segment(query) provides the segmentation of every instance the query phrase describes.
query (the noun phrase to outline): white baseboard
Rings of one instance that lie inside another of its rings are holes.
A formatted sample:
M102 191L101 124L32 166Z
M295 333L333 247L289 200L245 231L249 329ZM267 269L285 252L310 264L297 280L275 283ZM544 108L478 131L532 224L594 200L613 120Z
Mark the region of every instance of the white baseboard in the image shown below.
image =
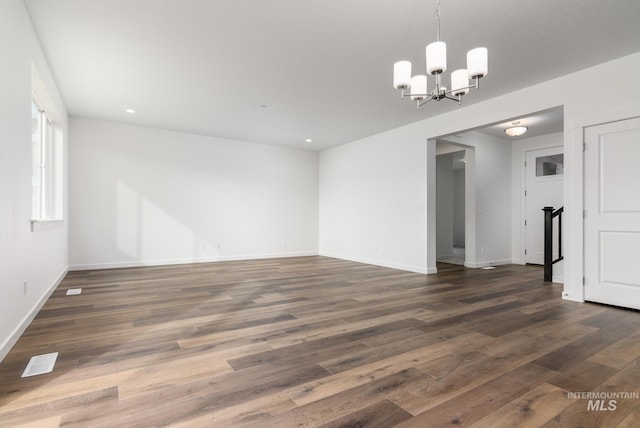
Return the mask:
M141 260L88 264L81 264L68 266L70 271L94 270L99 269L111 269L137 267L173 265L200 263L205 263L231 261L254 260L262 259L295 257L316 256L318 252L293 252L289 253L281 253L259 254L248 255L230 256L184 259Z
M437 260L445 258L450 258L454 256L454 254L452 251L451 253L443 254L437 254L436 257Z
M498 260L481 262L473 263L465 262L465 267L472 268L480 268L492 266L497 266L501 265L512 264L512 260L511 259L508 259L504 260Z
M20 338L37 315L40 310L62 281L68 272L68 268L65 268L61 274L57 278L28 314L23 319L9 336L6 340L4 340L0 346L0 363L4 359L9 352Z
M329 257L362 263L390 268L412 272L423 274L432 274L437 272L436 268L428 269L422 266L417 266L401 264L382 260L358 257L347 255L321 251L318 255Z

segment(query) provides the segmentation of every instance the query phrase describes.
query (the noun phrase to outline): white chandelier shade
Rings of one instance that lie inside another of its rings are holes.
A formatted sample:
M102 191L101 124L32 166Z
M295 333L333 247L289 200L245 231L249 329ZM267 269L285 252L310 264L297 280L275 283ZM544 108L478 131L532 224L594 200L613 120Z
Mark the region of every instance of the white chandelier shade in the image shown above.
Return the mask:
M455 96L464 95L469 92L468 83L469 79L468 77L468 73L466 69L459 69L452 72L451 77L451 85L452 89L451 93Z
M433 75L438 74L443 72L447 70L446 51L446 42L438 41L428 44L425 50L426 52L426 65L427 73Z
M421 101L426 98L427 88L427 75L416 75L411 78L411 99Z
M483 47L479 47L469 51L467 54L467 67L469 79L473 79L476 77L483 77L487 75L488 71L488 52L487 48Z
M436 18L437 40L427 45L425 49L426 57L426 75L416 75L412 77L412 65L410 61L403 60L395 63L393 80L394 88L402 91L402 97L408 97L412 100L417 102L417 108L432 100L451 99L461 104L461 97L469 92L471 88L479 89L479 79L488 75L488 50L485 46L472 49L467 53L467 68L455 70L451 75L451 91L442 83L442 75L447 69L446 43L440 40L440 5L438 0L435 14ZM432 91L427 91L427 75L436 76ZM404 90L409 90L407 95Z
M410 87L411 81L411 70L412 66L410 61L399 61L394 64L394 87L397 89L406 89Z

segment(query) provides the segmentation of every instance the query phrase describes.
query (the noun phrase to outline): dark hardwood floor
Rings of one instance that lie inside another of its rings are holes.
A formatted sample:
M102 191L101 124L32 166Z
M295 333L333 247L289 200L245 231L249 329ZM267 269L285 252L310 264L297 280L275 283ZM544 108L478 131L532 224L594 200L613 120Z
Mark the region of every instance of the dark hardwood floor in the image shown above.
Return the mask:
M323 257L298 258L75 272L71 271L0 366L0 427L45 427L249 426L272 427L312 426L343 427L383 426L566 427L640 427L640 398L626 397L600 403L567 395L580 392L640 393L640 312L605 306L562 301L560 284L544 284L540 267L507 265L493 270L468 269L440 263L438 274L428 276ZM60 352L54 372L24 379L20 377L31 355ZM82 296L65 296L66 289L82 287Z

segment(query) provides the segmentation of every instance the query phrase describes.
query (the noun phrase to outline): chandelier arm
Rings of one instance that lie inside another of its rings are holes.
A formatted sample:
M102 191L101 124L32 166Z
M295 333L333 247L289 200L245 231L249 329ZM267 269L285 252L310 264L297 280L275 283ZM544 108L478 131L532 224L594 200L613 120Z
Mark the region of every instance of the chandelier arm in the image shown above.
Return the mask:
M455 90L456 92L461 90L472 89L477 89L479 88L478 79L476 76L476 83L472 85L460 88L456 88ZM454 91L454 89L453 89L446 91L445 94L452 94Z
M423 102L418 104L418 109L427 103L433 100L434 100L433 96L428 96L428 98Z
M460 106L461 104L461 98L456 98L448 96L446 96L443 98L457 102Z
M448 91L444 92L445 96L448 95L453 94L455 90L455 92L462 90L471 89L475 89L475 86L467 86L469 87L458 88L454 90L446 90Z
M400 95L404 98L407 98L412 96L416 97L415 96L427 97L431 97L433 96L429 93L425 93L421 94L404 94Z

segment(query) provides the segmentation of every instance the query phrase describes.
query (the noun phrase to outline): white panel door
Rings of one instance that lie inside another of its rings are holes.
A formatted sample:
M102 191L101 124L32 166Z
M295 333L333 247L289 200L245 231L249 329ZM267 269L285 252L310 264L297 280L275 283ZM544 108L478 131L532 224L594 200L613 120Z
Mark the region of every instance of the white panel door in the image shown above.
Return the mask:
M585 138L585 229L585 300L632 308L640 309L640 118L636 118L587 128Z
M525 215L526 224L525 263L544 264L544 213L541 209L546 206L551 206L557 209L563 206L563 146L527 151L525 171L526 179ZM554 222L554 260L558 257L557 236L557 218Z

